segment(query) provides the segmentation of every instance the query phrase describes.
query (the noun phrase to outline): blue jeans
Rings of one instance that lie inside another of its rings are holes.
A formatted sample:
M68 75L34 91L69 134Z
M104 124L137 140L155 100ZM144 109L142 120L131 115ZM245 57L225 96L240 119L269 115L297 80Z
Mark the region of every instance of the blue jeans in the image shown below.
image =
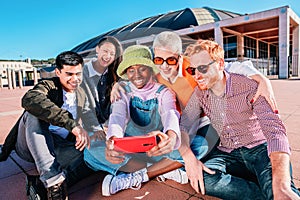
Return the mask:
M183 164L183 160L178 150L175 150L168 154L161 156L149 157L144 153L129 154L125 154L125 158L123 162L119 164L113 164L106 160L105 156L105 152L106 146L105 141L92 141L91 144L90 149L85 148L84 153L84 158L86 162L89 167L96 171L102 170L110 173L111 174L115 175L119 172L119 168L126 165L130 159L134 158L148 163L154 163L159 161L164 158L167 158L179 162ZM208 148L207 141L201 136L196 136L192 141L190 146L193 152L197 159L201 159L207 152Z
M245 147L233 150L230 154L216 149L214 149L206 160L204 164L211 169L217 172L213 175L206 173L204 173L205 190L206 194L220 198L233 200L234 199L273 199L272 184L272 170L270 160L267 151L267 144L265 143L249 149ZM291 182L292 190L299 195L299 192L296 188L293 182ZM248 174L252 174L255 179L250 178Z
M30 162L34 162L39 173L41 181L45 184L45 187L51 186L61 175L66 177L67 185L72 185L81 179L91 174L93 171L86 166L83 157L83 153L75 148L75 142L66 140L55 134L52 134L48 129L48 124L44 122L27 112L23 116L20 122L19 127L18 140L17 138L16 150L17 154L23 159Z

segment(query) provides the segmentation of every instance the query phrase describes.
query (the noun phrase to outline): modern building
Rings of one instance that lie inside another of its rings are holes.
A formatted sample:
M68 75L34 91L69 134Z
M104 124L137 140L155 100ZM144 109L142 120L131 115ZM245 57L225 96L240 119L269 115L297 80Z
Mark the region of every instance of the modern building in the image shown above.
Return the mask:
M95 55L94 49L97 43L102 37L107 35L114 36L119 39L125 48L129 45L136 44L144 44L150 46L156 34L164 30L171 30L176 32L182 37L184 48L196 39L213 39L225 48L225 58L227 61L238 60L251 60L256 68L267 76L274 76L283 79L300 76L299 59L299 51L300 47L299 38L300 32L299 28L300 20L296 13L288 6L285 6L255 13L240 14L232 12L205 7L192 9L188 8L151 17L146 18L119 28L115 29L91 39L71 49L81 54L88 60Z
M31 64L30 59L28 59L28 62L18 61L0 61L0 88L3 88L4 86L8 86L8 89L13 89L17 87L21 87L21 88L26 85L32 85L36 83L37 83L38 77L37 69Z

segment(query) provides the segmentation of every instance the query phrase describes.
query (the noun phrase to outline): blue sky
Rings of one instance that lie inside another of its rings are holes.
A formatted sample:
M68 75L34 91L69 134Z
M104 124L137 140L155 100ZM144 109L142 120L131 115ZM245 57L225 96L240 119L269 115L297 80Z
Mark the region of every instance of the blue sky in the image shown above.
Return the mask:
M300 17L300 5L298 0L204 0L105 0L44 0L40 1L36 0L7 0L1 2L0 13L0 59L23 59L27 58L36 59L44 59L53 58L62 51L69 50L81 43L96 36L111 30L128 24L144 18L161 14L171 11L175 11L186 8L200 8L206 6L217 9L230 11L242 14L247 13L252 13L284 6L289 5L296 14Z

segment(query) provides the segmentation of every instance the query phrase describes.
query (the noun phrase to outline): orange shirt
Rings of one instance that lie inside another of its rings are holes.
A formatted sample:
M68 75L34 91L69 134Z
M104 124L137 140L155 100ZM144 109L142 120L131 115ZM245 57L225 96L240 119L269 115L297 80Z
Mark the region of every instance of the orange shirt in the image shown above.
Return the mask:
M183 60L182 67L180 68L179 66L179 70L181 69L182 71L182 77L177 77L176 81L174 83L170 83L169 81L165 79L159 74L156 76L159 83L166 85L167 87L171 89L176 93L177 100L178 106L177 104L177 109L180 111L184 109L194 90L194 89L197 85L197 84L191 75L187 73L185 69L190 66L190 63L187 57L184 57Z

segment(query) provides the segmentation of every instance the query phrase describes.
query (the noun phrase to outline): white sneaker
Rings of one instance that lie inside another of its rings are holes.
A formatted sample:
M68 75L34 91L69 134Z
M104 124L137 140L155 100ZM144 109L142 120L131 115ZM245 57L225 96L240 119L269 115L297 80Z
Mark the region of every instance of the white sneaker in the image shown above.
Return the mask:
M119 191L130 188L135 190L139 190L141 186L142 183L148 181L149 179L147 175L147 169L143 169L133 173L126 173L115 176L111 175L106 175L103 181L102 186L102 195L105 196L109 196L118 192Z
M166 180L164 179L169 179L177 182L181 184L185 184L188 183L188 178L186 172L180 169L176 169L176 170L171 171L162 175L158 176L157 179L159 182L163 182Z

